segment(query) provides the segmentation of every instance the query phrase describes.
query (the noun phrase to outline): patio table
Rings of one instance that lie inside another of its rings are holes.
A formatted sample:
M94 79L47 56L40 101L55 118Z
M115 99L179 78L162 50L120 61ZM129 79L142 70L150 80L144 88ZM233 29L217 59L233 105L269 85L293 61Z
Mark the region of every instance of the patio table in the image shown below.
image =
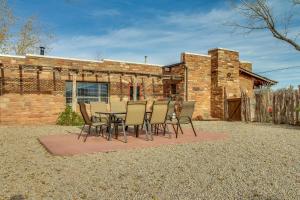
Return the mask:
M94 112L97 114L102 115L100 114L108 115L108 138L106 138L110 141L111 141L112 129L112 127L111 127L113 123L115 120L115 116L119 114L125 114L126 116L126 112L122 112L108 111L101 111L97 112ZM146 114L152 113L153 112L149 110L145 112L147 113Z

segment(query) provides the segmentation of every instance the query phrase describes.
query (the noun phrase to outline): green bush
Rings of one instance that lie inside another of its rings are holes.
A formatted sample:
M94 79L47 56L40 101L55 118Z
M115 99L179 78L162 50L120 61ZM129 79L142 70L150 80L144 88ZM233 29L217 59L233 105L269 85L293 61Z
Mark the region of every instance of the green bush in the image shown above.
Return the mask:
M75 126L79 126L84 124L84 122L81 116L77 113L73 111L70 105L67 105L64 112L60 113L59 117L58 118L57 123L58 125Z

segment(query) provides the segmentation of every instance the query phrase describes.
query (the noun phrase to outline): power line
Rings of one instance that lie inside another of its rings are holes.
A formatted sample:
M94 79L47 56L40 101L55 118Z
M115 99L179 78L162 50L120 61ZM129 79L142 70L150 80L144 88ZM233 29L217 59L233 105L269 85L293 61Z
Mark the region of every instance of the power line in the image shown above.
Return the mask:
M275 69L266 71L258 72L256 72L262 74L263 73L267 73L276 71L280 71L288 69L299 68L300 68L300 66L291 66L287 67L279 68Z

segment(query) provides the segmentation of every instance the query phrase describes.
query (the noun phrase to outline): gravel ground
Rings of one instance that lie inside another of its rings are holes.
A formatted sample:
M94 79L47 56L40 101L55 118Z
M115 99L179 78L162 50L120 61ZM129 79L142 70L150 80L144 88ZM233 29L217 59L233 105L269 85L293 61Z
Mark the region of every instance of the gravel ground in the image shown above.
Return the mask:
M207 131L228 133L230 137L225 141L202 142L193 144L176 145L152 148L106 153L101 153L68 157L51 156L37 141L38 136L79 131L77 127L42 126L6 127L0 126L0 199L152 199L300 199L300 130L290 126L276 126L257 124L245 124L236 122L195 122L198 129Z

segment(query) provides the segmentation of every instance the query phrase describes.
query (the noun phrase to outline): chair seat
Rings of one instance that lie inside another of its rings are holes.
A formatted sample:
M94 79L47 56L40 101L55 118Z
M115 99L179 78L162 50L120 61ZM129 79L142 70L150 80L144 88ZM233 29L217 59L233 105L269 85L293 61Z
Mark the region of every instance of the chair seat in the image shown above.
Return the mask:
M116 119L126 120L125 119L126 114L117 114L115 115Z
M91 124L94 126L99 126L106 125L108 123L104 122L96 122Z
M168 119L168 121L167 119L165 123L168 124L177 124L178 122L178 120L176 119Z

